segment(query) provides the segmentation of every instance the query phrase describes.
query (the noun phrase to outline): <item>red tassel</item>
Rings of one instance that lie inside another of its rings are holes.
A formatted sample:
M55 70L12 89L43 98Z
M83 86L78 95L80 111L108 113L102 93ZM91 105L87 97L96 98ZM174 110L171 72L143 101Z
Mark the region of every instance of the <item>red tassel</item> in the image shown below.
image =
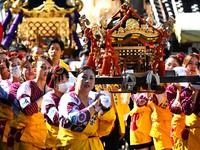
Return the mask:
M100 72L100 75L109 75L110 74L111 64L111 57L110 56L105 54L103 57L103 63L102 68Z
M118 63L119 59L119 52L112 50L114 51L111 51L112 58L113 62L113 64L115 68L114 71L115 69L115 74L113 75L117 76L121 76L122 72L121 74L121 67L119 65L119 61Z
M94 56L94 52L90 52L87 63L86 62L86 66L89 66L96 70Z
M165 62L164 61L160 61L158 67L158 75L161 76L165 76Z

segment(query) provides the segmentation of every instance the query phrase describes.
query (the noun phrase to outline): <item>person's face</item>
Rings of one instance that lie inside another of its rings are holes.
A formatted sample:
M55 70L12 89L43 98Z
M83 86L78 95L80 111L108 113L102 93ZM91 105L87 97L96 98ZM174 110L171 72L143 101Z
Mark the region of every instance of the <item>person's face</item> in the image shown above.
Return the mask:
M11 60L10 63L11 68L18 66L21 66L22 62L19 58L15 58Z
M6 72L7 70L8 72L8 69L6 65L6 61L7 57L5 54L0 54L0 73L2 74Z
M1 63L5 62L7 58L6 54L0 54L0 63Z
M25 62L27 63L25 63L23 68L22 69L22 73L24 76L25 80L31 80L35 79L36 75L34 71L34 68L32 64L28 61Z
M34 60L37 60L39 56L43 55L44 53L43 49L39 47L34 47L33 51L32 56Z
M51 66L49 62L45 60L39 60L41 61L37 62L36 73L37 78L43 80L47 81L46 80L46 79L48 72L51 68Z
M165 70L173 70L173 68L178 67L176 66L180 66L179 65L176 59L172 58L168 58L165 64Z
M55 89L59 89L58 86L60 84L68 82L68 77L67 79L66 75L61 75L63 76L60 76L59 80L57 79L55 83Z
M187 66L186 65L187 72L188 70L189 75L197 75L199 71L198 70L198 64L199 60L195 57L192 57Z
M38 56L43 55L44 52L42 48L38 47L35 47L33 53L33 54L37 54L40 55Z
M79 90L88 92L92 90L94 88L95 82L95 76L93 72L91 71L93 70L88 69L86 70L85 70L80 74L78 75L76 83L76 86Z
M63 49L62 51L59 44L57 43L53 43L50 47L48 51L48 53L51 59L60 59L61 55L63 55L63 51L64 53Z

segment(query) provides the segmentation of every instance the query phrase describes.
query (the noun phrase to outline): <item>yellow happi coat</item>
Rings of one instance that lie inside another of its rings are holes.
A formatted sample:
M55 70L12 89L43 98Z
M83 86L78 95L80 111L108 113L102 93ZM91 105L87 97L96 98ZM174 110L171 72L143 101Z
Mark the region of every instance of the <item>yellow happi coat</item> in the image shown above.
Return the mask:
M128 104L127 103L123 103L122 98L122 94L124 93L112 93L113 103L114 109L119 121L119 128L120 136L123 137L125 133L125 129L126 125L125 120L125 115L128 115L130 113L130 109ZM114 85L110 85L112 86L109 86L109 89L112 91L116 91L120 89L116 86ZM130 96L126 97L129 99L130 99Z
M59 131L58 136L57 135L58 141L57 146L62 147L63 147L64 150L84 150L82 149L89 150L102 150L104 149L102 143L99 138L102 136L108 135L111 131L113 127L115 119L115 115L114 110L112 107L110 110L101 116L100 117L96 117L96 120L91 125L90 120L86 127L82 132L76 132L63 128L60 127ZM92 114L90 119L91 119L93 115Z
M43 114L41 112L35 113L31 116L24 115L22 112L20 112L17 118L13 119L13 120L11 123L11 127L13 127L17 129L22 129L22 135L20 139L22 141L30 144L34 146L43 149L41 148L46 148L45 142L46 138L47 132L46 122L45 122ZM19 148L20 150L20 147ZM28 147L27 148L28 150Z
M173 129L172 135L171 135L174 141L174 143L173 150L178 150L182 149L183 145L182 140L181 133L185 126L185 114L183 113L179 114L174 114L172 120L171 125Z
M61 66L67 70L68 71L70 71L71 70L69 66L68 66L61 58L59 63L60 65Z
M153 111L151 115L152 124L150 134L151 137L153 137L154 141L155 148L158 149L172 148L172 145L170 136L170 132L171 124L172 114L166 104L166 97L164 97L164 99L159 101L162 101L162 106L159 106L153 103L150 104L150 106Z
M199 150L200 146L200 117L199 117L193 113L191 115L187 116L186 117L186 125L189 126L189 135L188 140L183 141L184 150Z
M59 129L59 127L54 125L52 125L46 122L47 129L47 133L46 146L48 148L53 148L58 146L56 145L57 143L57 137Z
M152 141L152 140L149 134L151 129L151 112L152 112L149 106L148 105L143 107L139 107L135 104L133 109L131 110L130 115L131 116L137 114L139 118L137 119L136 123L137 129L135 130L132 129L132 127L130 127L130 145L138 145L148 143ZM132 126L132 123L131 124Z
M13 113L10 106L6 104L2 103L1 106L2 104L2 110L0 114L0 121L6 121L6 123L2 139L3 142L7 142L8 135L10 130L10 124L12 120L13 116Z

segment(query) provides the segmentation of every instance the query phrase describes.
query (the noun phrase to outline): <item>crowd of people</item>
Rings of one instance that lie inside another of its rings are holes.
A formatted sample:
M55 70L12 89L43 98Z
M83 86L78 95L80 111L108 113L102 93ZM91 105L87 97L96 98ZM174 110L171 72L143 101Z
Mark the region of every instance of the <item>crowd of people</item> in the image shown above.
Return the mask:
M80 149L93 150L116 150L121 149L122 141L127 141L127 149L132 150L178 150L183 149L194 150L200 147L199 141L200 125L199 121L200 103L199 85L196 83L183 82L185 83L173 83L161 84L162 90L139 93L110 93L109 90L115 91L119 89L119 85L95 85L96 71L92 68L85 65L89 52L87 51L80 52L80 61L75 65L70 66L61 59L64 52L64 45L62 41L58 39L53 39L49 44L46 53L39 45L35 45L29 53L23 45L12 47L9 51L1 47L0 54L0 73L1 77L0 84L0 150L41 150L45 149L50 150L76 150ZM171 55L166 59L165 66L165 70L174 70L177 76L185 75L190 76L195 76L199 74L199 55L194 53L184 56L183 54ZM76 75L71 74L71 70L76 70Z

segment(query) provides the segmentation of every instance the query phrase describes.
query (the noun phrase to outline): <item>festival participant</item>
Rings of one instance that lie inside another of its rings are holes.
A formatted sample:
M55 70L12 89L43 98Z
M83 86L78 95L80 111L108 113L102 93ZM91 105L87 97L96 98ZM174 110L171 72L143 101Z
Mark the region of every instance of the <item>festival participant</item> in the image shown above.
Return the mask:
M178 66L182 66L183 61L185 56L183 55L185 54L179 53L175 55L170 55L165 61L165 70L173 70L173 68Z
M42 97L45 93L46 91L45 86L46 88L46 80L48 72L51 68L52 66L52 62L48 57L44 56L40 56L37 61L36 64L36 77L34 80L30 80L25 82L21 84L17 92L17 98L19 101L19 103L21 110L18 116L18 128L21 128L22 130L21 132L22 134L20 138L19 147L20 150L25 150L29 149L40 150L46 147L45 143L47 131L46 125L43 114L40 112L41 108Z
M46 145L48 149L52 148L56 148L56 141L59 128L59 116L58 107L61 96L70 88L73 86L73 83L68 82L69 75L67 70L64 68L60 66L56 66L48 73L47 82L46 82L49 87L53 89L53 90L47 93L43 96L42 106L41 107L41 111L44 115L45 118L48 131L46 141Z
M77 70L77 78L75 86L75 91L70 92L64 94L61 98L60 103L58 108L60 116L59 117L60 123L60 127L58 135L59 144L64 150L73 149L80 150L84 149L88 149L103 150L103 146L99 138L102 136L108 135L113 127L115 119L115 114L113 109L111 105L111 99L109 94L104 92L97 93L93 93L90 91L94 88L95 82L95 72L92 68L85 66Z
M167 103L166 89L165 85L162 85L162 90L158 91L155 91L153 94L152 92L151 101L154 102L149 104L152 111L151 116L152 123L151 127L150 134L149 134L153 139L154 146L156 150L170 150L172 149L172 145L171 141L170 132L171 124L172 114L169 109Z
M19 86L21 83L21 72L19 68L22 62L22 60L23 56L15 52L11 52L8 57L9 63L9 68L11 75L9 79L5 80L1 80L0 85L1 87L8 95L16 91L16 89L15 88L11 88L11 86L14 87L19 87ZM13 112L11 106L12 103L9 101L8 97L1 99L1 105L2 109L0 113L1 127L1 133L0 133L2 140L3 143L7 143L8 134L10 130L10 125L11 121L13 118ZM6 146L1 149L7 149Z
M61 40L57 39L54 39L49 43L48 48L48 54L53 63L53 66L59 65L63 67L68 71L70 70L69 66L61 59L61 57L64 53L64 44Z
M173 83L169 85L168 86L166 89L168 105L170 110L173 114L173 116L171 124L171 133L173 148L175 150L183 149L183 145L181 136L181 132L185 126L185 115L182 111L180 101L180 96L182 89L188 86L188 83ZM187 74L186 68L182 67L175 67L174 69L177 75L180 76L186 76Z
M9 63L7 58L7 54L5 50L3 50L3 46L1 44L0 47L0 79L1 77L0 82L4 80L6 80L10 78ZM4 150L7 147L6 142L3 142L2 139L4 137L0 136L0 149ZM0 121L0 125L2 125L3 123L3 125L0 129L1 135L2 135L4 130L5 124L5 122L1 120ZM0 105L0 115L2 110L1 102ZM6 93L1 96L3 96L7 97L7 93ZM2 100L2 97L1 98Z
M189 75L193 76L198 74L199 72L198 68L199 62L199 55L195 53L194 53L187 55L184 60L183 63L183 68L184 66L187 70L189 74Z
M55 66L59 65L66 69L68 71L69 71L71 70L69 66L61 59L61 57L64 53L64 42L63 44L62 40L56 39L54 39L49 43L48 48L48 54L53 63L53 66ZM75 82L75 78L73 74L70 72L69 73L69 82L73 82L71 83Z
M7 54L6 50L1 49L0 52L0 75L2 80L5 80L10 78L9 63L7 58Z
M20 109L18 101L16 98L18 89L21 84L13 83L15 84L11 84L9 92L8 99L11 104L11 106L13 113L13 118L10 124L11 129L8 136L7 146L9 147L9 150L14 149L14 150L18 150L18 142L21 140L17 139L18 134L19 135L20 135L21 129L18 129L15 123L18 118L18 115L20 111ZM22 64L20 67L20 68L22 75L23 80L22 81L24 82L28 80L32 80L35 79L36 75L33 68L34 68L33 60L31 56L27 56L26 59L23 59Z
M132 99L134 102L134 106L130 113L131 118L130 131L130 150L138 150L136 149L142 150L146 150L153 149L153 141L150 135L149 135L151 128L151 113L152 113L151 109L149 105L151 94L147 93L139 93L135 94L132 94Z
M178 146L180 141L178 140L177 136L180 137L180 133L176 132L182 130L182 125L183 127L185 123L184 122L185 115L183 114L184 113L178 114L171 109L172 108L171 106L173 103L175 99L179 99L180 95L180 93L181 87L177 84L171 83L173 84L168 83L167 86L166 90L167 94L167 100L169 107L170 111L173 113L173 117L171 123L171 137L173 149L174 148ZM170 55L169 58L167 58L165 62L166 62L165 67L166 70L174 70L174 68L176 68L175 71L177 74L177 75L181 75L179 69L183 68L181 67L185 56L182 54L181 53L174 55Z
M135 94L132 94L132 98L134 102L134 107L131 111L130 113L131 117L130 134L130 149L154 149L153 142L151 136L148 134L150 134L151 126L151 117L152 110L156 111L157 107L158 106L154 107L154 104L149 100L151 96L150 95L152 94L148 93L139 93ZM182 60L184 56L183 54L178 54L176 55L172 55L168 58L166 59L165 64L165 70L170 70L177 66L179 66L182 64ZM155 115L155 111L152 116L155 121L156 121ZM165 103L165 99L164 102L162 103ZM151 108L152 106L153 108L153 109ZM155 128L154 125L153 128Z
M193 84L189 84L189 86L181 91L180 97L181 109L185 114L186 115L185 122L185 127L181 133L183 144L183 149L192 150L198 150L200 146L200 142L199 144L200 138L199 136L200 132L200 121L199 117L200 107L200 96L199 91L200 87ZM199 56L196 54L190 54L186 56L184 60L183 65L187 70L188 71L188 75L192 75L193 76L199 74L198 66L199 62Z
M15 52L23 56L24 59L27 55L28 51L28 50L25 45L22 44L22 43L18 43L13 46L10 46L9 51L10 52Z
M35 66L35 62L32 56L30 55L31 56L27 56L25 60L22 61L22 64L20 68L22 73L22 77L24 81L31 80L35 79L36 75L35 70L34 72Z
M44 54L44 52L43 48L39 45L34 45L31 50L31 55L32 55L34 60L37 60L38 57Z

